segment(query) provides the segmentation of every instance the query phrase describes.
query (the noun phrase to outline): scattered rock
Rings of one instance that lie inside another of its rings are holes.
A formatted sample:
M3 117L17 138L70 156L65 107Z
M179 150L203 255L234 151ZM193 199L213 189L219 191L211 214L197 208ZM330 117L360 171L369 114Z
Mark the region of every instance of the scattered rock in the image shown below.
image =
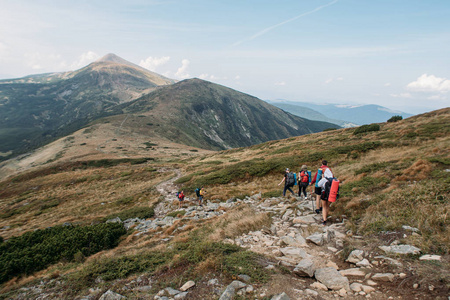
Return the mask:
M323 234L317 233L312 235L311 235L306 238L306 240L311 242L315 244L320 246L323 245L324 241L324 239Z
M362 290L367 294L371 293L375 291L375 288L371 287L372 286L362 285Z
M321 290L326 291L328 291L328 289L325 285L321 283L316 281L315 283L314 281L314 283L310 285L310 287Z
M349 286L349 282L347 278L339 273L336 269L328 267L329 268L325 268L317 269L315 272L315 278L326 286L330 289L337 290L341 290L339 289L343 288L347 290L350 290Z
M243 274L240 274L239 276L238 274L238 278L246 282L249 282L251 279L251 277L247 275Z
M234 297L235 293L235 289L232 285L228 285L224 292L221 295L219 299L220 300L232 300Z
M361 250L353 250L348 257L346 261L352 263L356 264L357 263L361 261L364 257L363 258L364 252Z
M435 261L439 261L441 260L441 256L439 255L423 255L418 259L420 260L424 260L428 261L432 260Z
M103 294L99 299L100 300L118 300L125 299L127 298L123 296L110 290L109 290Z
M247 286L248 285L240 281L236 280L234 280L230 285L234 287L237 290L243 288Z
M347 292L345 288L343 288L339 290L338 293L341 297L345 297L347 294Z
M293 271L293 272L299 276L306 276L313 277L314 275L315 269L316 271L315 265L313 261L309 259L302 259L298 265L297 263L297 265Z
M361 260L362 261L356 263L356 266L360 267L364 267L368 268L372 266L371 265L369 261L366 259L365 259Z
M312 297L316 297L320 294L319 293L315 291L310 289L306 289L305 291L307 295L314 296Z
M296 218L293 219L293 223L296 224L309 224L316 223L316 221L312 215L307 215L309 216L303 216Z
M272 300L290 300L290 299L286 293L284 292L278 295L273 296L271 299Z
M358 292L362 291L362 284L356 282L351 284L350 285L350 289L355 292Z
M348 276L361 277L365 277L366 274L367 273L362 270L358 268L349 268L351 269L342 270L338 272L343 276Z
M309 258L310 256L306 251L300 248L291 247L287 247L285 248L280 248L281 253L286 256L290 256L296 258Z
M414 232L418 232L421 231L417 228L412 227L405 225L404 225L401 227L405 230L411 231Z
M184 292L194 286L195 286L195 282L193 281L189 281L185 283L180 289L180 291Z
M378 273L372 276L373 281L374 280L388 282L392 282L394 279L394 274L390 273Z
M380 246L379 248L387 253L399 254L403 255L412 254L420 254L421 250L421 249L418 248L410 245L396 245L392 246Z

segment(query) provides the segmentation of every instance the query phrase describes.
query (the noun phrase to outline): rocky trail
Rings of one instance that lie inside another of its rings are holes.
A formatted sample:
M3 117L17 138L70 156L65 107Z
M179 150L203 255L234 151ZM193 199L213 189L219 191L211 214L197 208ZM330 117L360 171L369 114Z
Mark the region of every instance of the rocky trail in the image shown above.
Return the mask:
M196 205L195 201L185 201L184 216L173 217L166 214L174 210L175 193L177 189L173 183L181 174L178 170L173 178L158 185L157 188L163 197L155 210L155 218L146 220L138 219L119 220L113 219L108 222L122 222L127 229L133 227L136 235L146 234L147 231L167 228L180 219L204 220L225 214L231 208L241 205L247 205L262 213L269 212L273 219L271 227L247 233L233 239L225 239L225 243L235 244L268 257L265 268L269 270L283 268L286 272L274 272L273 279L266 284L252 284L252 280L247 274L242 274L231 283L224 278L206 277L196 282L190 281L180 284L180 288L176 289L169 287L161 289L156 295L148 293L159 278L153 278L145 274L127 283L115 284L106 292L97 288L91 288L91 293L78 299L98 299L102 300L125 299L120 293L132 289L136 299L218 299L222 300L241 299L270 299L274 300L303 299L449 299L448 291L439 290L432 286L421 286L400 256L420 253L420 249L407 245L401 245L394 239L390 243L375 250L357 249L350 251L344 247L350 239L363 239L345 230L345 220L329 220L332 225L321 225L321 215L314 213L310 199L277 197L262 199L260 193L244 199L230 199L225 202L215 202L207 201L203 207ZM32 288L24 292L18 299L57 299L48 294L44 297L35 295ZM439 256L421 255L420 260L440 260ZM406 229L411 234L418 234L416 229L410 227ZM43 290L46 283L42 282L43 286L34 287L35 290ZM184 229L185 225L177 228L172 234ZM171 240L174 236L164 238L163 242Z

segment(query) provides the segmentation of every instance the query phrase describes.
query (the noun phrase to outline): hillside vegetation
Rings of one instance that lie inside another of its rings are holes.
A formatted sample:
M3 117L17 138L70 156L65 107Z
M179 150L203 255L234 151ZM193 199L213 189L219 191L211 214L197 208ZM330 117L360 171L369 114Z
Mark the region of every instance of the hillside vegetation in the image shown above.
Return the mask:
M152 159L151 154L142 159L119 160L120 157L76 162L54 162L31 172L16 175L0 182L0 244L26 233L68 223L82 227L100 223L118 216L122 218L152 218L161 211L159 205L165 197L161 190L161 184L174 177L179 169L183 175L174 182L190 197L194 198L194 188L204 186L207 192L206 197L209 201L220 202L261 193L261 201L280 196L282 188L278 185L286 167L296 171L305 163L313 173L323 159L327 159L334 173L341 181L340 198L331 208L331 223L344 220L348 236L357 235L359 239L346 242L343 252L347 253L358 246L375 248L393 235L403 242L419 247L423 253L443 255L444 260L431 265L421 262L414 256L407 258L409 270L424 281L432 281L435 286L449 287L448 262L450 238L448 213L450 209L449 195L450 185L450 109L443 109L396 122L381 123L376 126L335 130L267 142L251 146L192 156L179 156L172 159ZM2 283L3 299L17 294L18 288L45 278L58 278L62 283L64 296L69 298L85 293L94 281L103 280L102 287L125 280L137 280L137 275L145 273L158 278L152 289L152 294L167 286L178 287L187 279L207 277L213 274L225 280L230 280L240 274L249 274L258 285L270 281L274 274L283 274L286 270L280 267L270 271L262 267L270 258L222 241L253 231L271 227L270 214L256 212L251 205L244 204L230 209L224 214L207 220L193 220L181 219L166 229L156 229L145 234L135 234L131 231L121 239L116 248L95 253L82 250L75 258L73 253L56 264L41 269L32 275L30 271ZM403 225L419 228L421 234L403 236ZM185 212L177 211L174 215L182 216ZM9 279L11 275L5 274L2 278ZM175 189L164 193L173 194Z

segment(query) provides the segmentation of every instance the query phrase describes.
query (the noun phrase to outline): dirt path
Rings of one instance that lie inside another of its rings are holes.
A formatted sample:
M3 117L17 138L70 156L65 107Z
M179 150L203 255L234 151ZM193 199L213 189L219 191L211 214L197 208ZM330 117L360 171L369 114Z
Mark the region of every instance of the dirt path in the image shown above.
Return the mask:
M170 204L177 200L176 194L177 188L174 184L175 181L182 176L180 169L174 169L162 168L158 171L163 173L168 172L174 172L176 176L174 176L168 180L162 182L156 186L157 191L161 194L162 199L155 208L155 217L162 217L167 214L170 210Z

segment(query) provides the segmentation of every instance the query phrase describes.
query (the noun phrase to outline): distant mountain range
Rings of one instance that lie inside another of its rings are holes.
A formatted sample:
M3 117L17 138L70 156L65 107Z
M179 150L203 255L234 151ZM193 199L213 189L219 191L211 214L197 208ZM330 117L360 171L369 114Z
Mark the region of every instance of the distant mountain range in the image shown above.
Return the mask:
M269 103L295 115L308 119L330 122L338 125L342 127L350 127L356 125L385 122L394 115L399 115L405 118L407 118L413 115L399 111L395 111L378 105L350 105L328 104L317 104L305 102L293 102L282 100L277 100L275 101L266 101Z
M170 140L208 149L223 149L250 145L270 140L316 132L335 126L329 123L319 122L307 122L303 119L285 112L256 98L228 88L198 79L187 80L179 83L173 80L147 70L131 63L113 54L109 54L77 71L61 73L31 75L20 79L0 80L0 159L5 159L41 146L53 140L71 133L94 121L108 116L126 114L131 120L137 114L142 116L135 122L146 128L152 124L153 131Z

